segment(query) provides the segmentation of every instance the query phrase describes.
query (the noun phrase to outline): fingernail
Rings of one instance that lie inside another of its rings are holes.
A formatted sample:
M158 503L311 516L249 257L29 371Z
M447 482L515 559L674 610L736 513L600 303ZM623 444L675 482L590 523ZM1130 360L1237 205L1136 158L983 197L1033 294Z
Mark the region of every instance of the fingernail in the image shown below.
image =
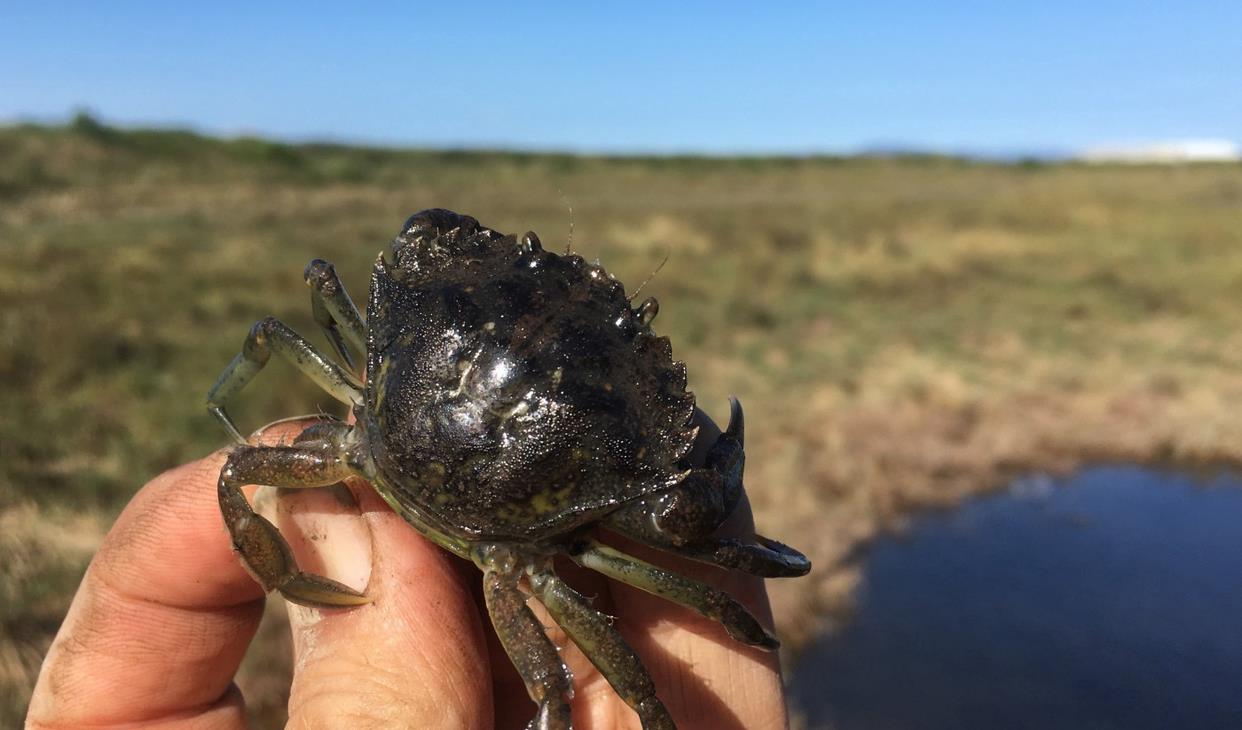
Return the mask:
M270 422L253 431L247 439L247 443L254 445L264 444L271 445L288 445L305 427L319 423L336 421L337 419L316 414L307 414L281 418ZM269 432L274 430L281 432L276 438L269 437ZM297 423L296 427L289 425Z

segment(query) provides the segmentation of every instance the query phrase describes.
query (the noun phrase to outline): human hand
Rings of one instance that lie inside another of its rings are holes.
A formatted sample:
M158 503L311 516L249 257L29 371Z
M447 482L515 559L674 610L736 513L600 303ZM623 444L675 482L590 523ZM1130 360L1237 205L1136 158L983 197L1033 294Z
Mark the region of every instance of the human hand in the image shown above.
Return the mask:
M28 728L151 726L174 728L245 728L244 700L232 679L262 615L264 595L234 554L219 514L215 485L225 454L219 452L156 477L135 496L105 539L90 566L44 664L29 708ZM367 591L373 602L356 608L328 610L291 606L295 669L289 704L290 727L376 727L521 728L536 710L496 638L481 604L478 570L431 544L390 510L364 482L350 484L354 499L342 501L325 490L305 490L282 502L277 522L310 568ZM681 728L781 728L786 724L777 655L733 641L721 626L689 610L569 565L561 573L600 610L612 616L653 677L657 691ZM637 718L558 628L549 631L574 675L573 727L581 729L638 728ZM770 626L766 596L761 579L708 567L612 538L629 553L727 590ZM744 535L750 528L750 509L745 500L721 530ZM265 442L289 441L301 426L288 424L263 432ZM712 444L720 430L705 420L698 445Z

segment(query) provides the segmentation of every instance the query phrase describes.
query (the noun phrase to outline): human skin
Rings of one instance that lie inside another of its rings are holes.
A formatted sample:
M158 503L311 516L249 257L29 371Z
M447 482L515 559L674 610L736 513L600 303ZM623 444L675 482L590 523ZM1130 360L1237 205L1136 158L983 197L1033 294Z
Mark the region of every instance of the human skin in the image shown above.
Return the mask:
M232 680L262 615L264 595L232 550L219 513L215 486L226 452L221 451L163 473L142 488L124 510L93 559L41 670L27 719L27 728L245 728L244 698ZM278 523L301 555L322 544L317 569L367 592L373 602L349 609L292 608L290 615L295 651L289 726L299 728L522 728L536 709L495 637L481 603L478 570L431 544L391 511L363 481L349 484L352 500L314 489L299 493L300 507L278 509ZM720 625L681 607L558 561L565 578L609 616L649 669L658 693L681 728L757 729L785 727L786 721L777 655L733 641ZM550 630L574 676L573 726L582 730L638 728L638 719L562 632ZM609 536L608 540L639 557L726 589L770 626L771 618L762 579L697 564ZM262 443L288 443L304 424L285 423L256 435ZM750 508L745 500L721 531L745 533L750 526ZM703 416L699 446L714 442L719 429ZM299 526L314 533L310 541L296 539Z

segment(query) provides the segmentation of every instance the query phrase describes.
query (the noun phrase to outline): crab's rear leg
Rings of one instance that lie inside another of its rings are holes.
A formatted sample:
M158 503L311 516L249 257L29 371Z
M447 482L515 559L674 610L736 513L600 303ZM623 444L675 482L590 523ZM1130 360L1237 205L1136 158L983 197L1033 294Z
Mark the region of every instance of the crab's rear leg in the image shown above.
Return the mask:
M347 292L333 265L323 259L314 259L306 266L304 278L311 291L312 312L316 323L321 327L339 356L351 371L358 371L349 352L346 341L355 347L358 352L365 353L365 325L357 307Z
M283 356L337 400L352 405L362 401L362 385L354 375L326 357L307 341L282 322L273 317L267 317L254 325L248 334L241 351L226 367L208 393L207 402L209 411L215 415L238 443L247 443L224 408L228 403L267 363L273 353Z
M364 594L328 578L304 572L298 569L292 550L273 524L253 510L242 492L242 486L252 484L291 488L325 487L333 485L354 473L345 460L341 443L351 427L339 425L332 438L302 442L289 447L266 446L239 446L231 452L221 472L218 483L219 504L234 547L251 573L267 592L277 590L290 601L305 605L324 607L358 605L370 601Z
M657 697L652 679L634 651L612 624L610 619L589 605L584 597L575 591L550 570L535 571L530 577L530 584L536 595L552 617L597 668L625 703L635 710L644 730L675 730L675 725L667 709Z
M528 730L571 730L571 716L569 700L572 696L572 676L543 627L526 603L526 597L517 587L522 570L508 550L499 546L485 546L474 550L474 560L483 570L484 599L493 625L503 647L525 683L529 695L538 707L536 716L528 726Z

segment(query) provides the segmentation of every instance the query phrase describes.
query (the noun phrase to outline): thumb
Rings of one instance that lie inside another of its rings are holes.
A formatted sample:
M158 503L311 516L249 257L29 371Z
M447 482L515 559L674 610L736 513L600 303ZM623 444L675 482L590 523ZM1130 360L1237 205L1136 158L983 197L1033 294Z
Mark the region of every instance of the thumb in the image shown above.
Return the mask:
M491 728L493 708L487 653L481 621L473 595L450 555L428 541L388 508L369 485L356 479L350 491L342 487L282 494L277 510L277 523L289 539L303 569L326 575L366 592L373 602L355 608L323 609L289 605L295 652L294 676L290 699L290 728L358 728Z

